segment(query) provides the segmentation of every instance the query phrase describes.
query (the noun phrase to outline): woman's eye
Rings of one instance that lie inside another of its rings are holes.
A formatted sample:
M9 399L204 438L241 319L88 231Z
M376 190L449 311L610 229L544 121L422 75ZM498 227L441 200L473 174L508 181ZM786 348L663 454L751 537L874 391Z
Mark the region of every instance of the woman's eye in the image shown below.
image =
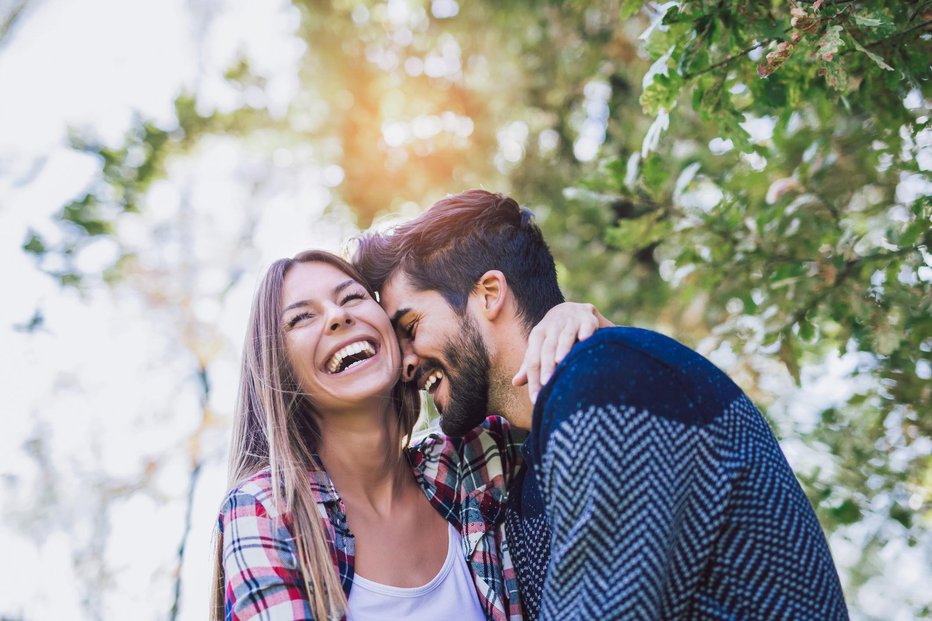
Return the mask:
M365 298L365 295L361 292L354 292L350 293L341 299L340 304L344 305L351 301L357 300L361 300Z
M414 338L415 330L417 323L416 321L412 321L403 327L404 334L406 338L412 339Z
M295 327L301 320L309 319L313 317L312 313L308 312L303 312L294 316L288 321L287 325L289 329Z

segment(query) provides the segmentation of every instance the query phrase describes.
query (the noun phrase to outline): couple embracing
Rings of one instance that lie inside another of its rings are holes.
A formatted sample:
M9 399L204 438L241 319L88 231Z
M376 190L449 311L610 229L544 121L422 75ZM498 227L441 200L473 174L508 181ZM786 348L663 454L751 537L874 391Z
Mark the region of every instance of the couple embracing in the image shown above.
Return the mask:
M417 218L385 234L363 235L352 264L326 252L310 251L273 263L258 289L246 335L230 462L230 487L219 514L212 618L233 620L374 619L463 620L578 619L848 619L838 578L818 520L761 414L735 384L699 354L656 332L612 325L589 305L564 303L551 254L530 213L507 196L474 189L441 200ZM427 391L440 411L442 432L411 444L421 391Z

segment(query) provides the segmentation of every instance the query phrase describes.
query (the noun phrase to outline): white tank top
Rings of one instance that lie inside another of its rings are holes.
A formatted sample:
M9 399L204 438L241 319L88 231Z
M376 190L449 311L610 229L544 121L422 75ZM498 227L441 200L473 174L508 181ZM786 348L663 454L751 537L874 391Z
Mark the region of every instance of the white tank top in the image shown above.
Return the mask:
M479 602L474 583L462 552L462 538L453 526L448 524L449 540L446 559L438 574L425 585L411 588L395 587L374 582L356 574L354 578L348 601L347 621L376 621L397 620L434 621L484 621L486 616Z

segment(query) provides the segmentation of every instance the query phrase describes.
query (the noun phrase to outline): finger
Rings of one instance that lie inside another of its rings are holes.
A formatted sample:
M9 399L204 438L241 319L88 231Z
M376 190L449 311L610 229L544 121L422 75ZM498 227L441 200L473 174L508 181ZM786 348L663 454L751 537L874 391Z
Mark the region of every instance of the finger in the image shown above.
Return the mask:
M592 320L584 322L580 327L576 336L576 340L583 341L593 335L599 326L599 320L592 316Z
M525 375L525 379L528 386L529 394L536 394L539 390L539 375L542 343L545 336L541 330L534 328L529 335L528 345L522 365Z
M540 379L540 369L538 364L537 368L529 368L527 374L527 384L529 397L532 403L534 403L541 387L539 377Z
M512 383L514 387L519 387L527 383L527 374L525 365L522 361L522 364L518 371L512 379Z
M555 354L560 335L548 334L542 346L540 356L541 360L539 376L535 378L538 387L545 385L552 375L556 364L555 359Z
M564 330L560 335L554 355L554 364L557 365L562 361L571 350L577 339L577 334L572 330ZM549 381L549 377L545 378L542 377L542 382Z

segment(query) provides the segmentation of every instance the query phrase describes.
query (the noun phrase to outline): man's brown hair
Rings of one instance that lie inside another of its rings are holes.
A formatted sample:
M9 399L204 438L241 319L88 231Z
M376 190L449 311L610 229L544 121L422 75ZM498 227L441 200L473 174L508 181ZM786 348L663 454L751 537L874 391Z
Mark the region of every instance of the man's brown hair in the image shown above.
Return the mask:
M557 282L554 260L531 213L508 196L479 189L473 189L440 200L423 214L388 233L368 233L360 237L353 263L375 290L380 290L397 271L402 271L417 289L438 291L459 315L465 311L467 299L482 274L490 270L500 270L505 276L516 301L519 314L528 331L554 306L564 301Z

